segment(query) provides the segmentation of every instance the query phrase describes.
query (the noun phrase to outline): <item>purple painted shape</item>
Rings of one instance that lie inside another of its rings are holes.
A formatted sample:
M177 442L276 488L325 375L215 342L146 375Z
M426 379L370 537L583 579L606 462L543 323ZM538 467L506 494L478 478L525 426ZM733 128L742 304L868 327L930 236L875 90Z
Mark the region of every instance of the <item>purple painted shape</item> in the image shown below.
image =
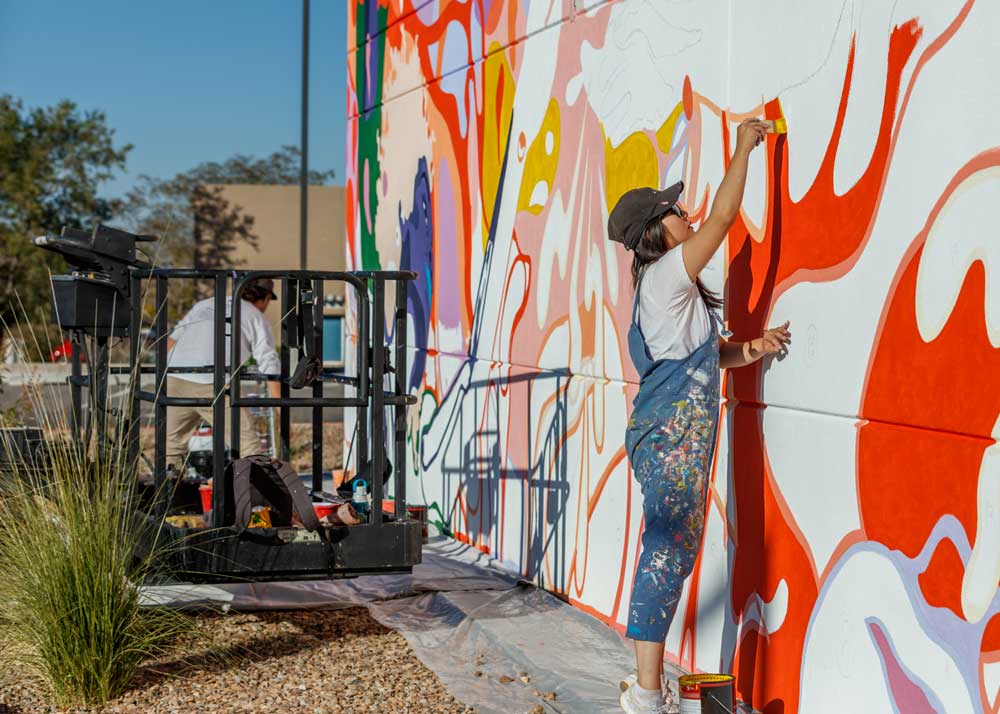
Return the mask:
M409 344L415 347L413 362L411 366L408 387L410 393L419 386L425 370L429 328L430 304L433 287L434 254L433 247L434 231L428 163L425 156L419 159L414 184L412 208L409 216L404 218L400 209L399 222L402 239L400 263L400 269L416 271L418 277L410 283L407 296L407 307L413 329Z
M468 32L470 43L470 49L473 65L484 56L482 41L483 43L482 22L480 15L480 9L479 5L473 5L473 10L470 21Z
M875 643L882 661L884 673L889 684L890 693L897 711L906 714L937 714L938 710L932 706L923 689L909 674L903 667L897 659L890 643L882 628L881 624L874 619L870 619L867 623L872 638Z
M417 9L416 14L419 20L426 26L430 25L438 19L440 13L439 0L423 0L424 4Z
M366 61L366 77L364 91L364 98L365 98L363 110L367 113L373 107L374 103L375 84L377 73L377 69L375 65L374 50L375 43L369 42L365 45Z
M437 169L438 178L434 200L437 208L435 212L436 220L437 248L443 260L455 261L454 266L457 275L461 268L458 264L458 237L455 224L455 199L451 172L447 163L443 162ZM444 328L458 328L461 324L460 295L460 280L439 282L437 286L438 293L437 310L438 323ZM450 270L445 268L446 273Z
M378 17L379 3L375 0L367 0L365 9L366 11L366 23L365 27L367 37L370 38L378 33L380 29L378 25Z
M455 98L456 111L462 138L467 136L470 104L467 92L467 69L462 71L469 66L469 39L465 27L453 20L447 26L443 46L441 71L443 75L438 83L441 89Z

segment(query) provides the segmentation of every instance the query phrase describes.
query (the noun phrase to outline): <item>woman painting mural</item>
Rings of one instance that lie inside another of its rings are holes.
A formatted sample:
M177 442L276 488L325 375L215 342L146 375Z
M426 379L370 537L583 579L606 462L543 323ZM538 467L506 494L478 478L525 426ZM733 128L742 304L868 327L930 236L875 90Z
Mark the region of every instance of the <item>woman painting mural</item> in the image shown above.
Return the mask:
M626 636L635 641L638 675L621 695L621 707L628 713L667 713L669 696L661 690L664 643L686 578L692 570L701 542L719 413L720 369L747 366L767 354L781 352L790 341L788 322L747 343L729 342L718 336L716 310L723 302L703 285L698 277L721 244L737 216L742 200L750 152L764 139L769 123L751 119L738 125L736 152L719 187L710 213L696 231L677 202L684 186L680 182L662 191L644 187L627 192L618 202L608 218L609 237L633 252L632 272L635 295L628 338L629 353L641 380L626 434L626 451L643 496L644 527L641 556L635 572Z

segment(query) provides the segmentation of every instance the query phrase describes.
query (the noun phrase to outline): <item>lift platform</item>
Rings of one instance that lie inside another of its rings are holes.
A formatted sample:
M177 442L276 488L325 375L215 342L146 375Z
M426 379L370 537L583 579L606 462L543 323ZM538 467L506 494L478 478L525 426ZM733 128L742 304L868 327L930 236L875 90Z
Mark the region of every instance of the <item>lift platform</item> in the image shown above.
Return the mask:
M405 271L251 271L155 268L141 258L135 244L156 239L98 226L92 234L72 230L35 239L35 245L61 253L72 267L67 275L53 276L53 318L88 355L85 376L79 350L73 348L71 386L74 429L83 430L82 411L84 389L88 394L88 421L96 426L98 445L108 440L108 374L127 371L129 377L127 436L133 464L139 464L140 424L144 404L153 411L152 497L145 500L140 515L149 525L149 538L169 542L155 578L194 582L326 579L376 573L408 572L421 560L422 522L410 517L406 505L405 410L417 400L406 392L407 285L417 274ZM367 474L372 501L366 522L351 526L323 525L317 532L298 528L248 528L233 521L232 488L225 488L228 461L239 457L240 409L246 407L264 407L279 410L278 459L290 460L291 408L311 409L312 469L305 475L313 501L322 502L338 495L324 490L323 409L337 407L353 412L357 426L352 463L343 465L355 474ZM176 527L164 520L173 508L181 478L168 473L166 459L166 413L171 406L201 406L212 410L212 525L204 528ZM308 396L292 395L292 344L307 345L312 355L322 354L324 286L337 281L353 292L357 309L356 356L350 374L320 368ZM213 364L189 369L167 366L168 300L170 287L183 280L209 282L214 303ZM280 284L280 374L261 374L234 358L227 366L226 353L240 356L242 301L234 299L228 316L226 299L257 278L269 278ZM170 396L167 377L184 372L211 373L213 398ZM112 336L129 340L129 365L121 368L110 367L108 341ZM280 397L251 396L247 383L280 382ZM143 360L146 327L155 335L152 365ZM391 323L386 325L386 287L396 287ZM346 385L345 396L327 396L323 385L334 382ZM153 295L153 324L143 322L146 294ZM142 375L152 375L152 389L143 388ZM226 420L230 423L231 443L226 446ZM386 411L392 415L391 439L387 427Z

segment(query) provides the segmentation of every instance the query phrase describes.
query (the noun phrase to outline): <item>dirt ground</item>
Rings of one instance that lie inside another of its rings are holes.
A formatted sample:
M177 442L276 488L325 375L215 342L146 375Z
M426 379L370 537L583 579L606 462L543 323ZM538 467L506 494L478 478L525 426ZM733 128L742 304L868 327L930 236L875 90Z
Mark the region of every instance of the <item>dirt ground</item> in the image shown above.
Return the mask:
M103 708L68 710L72 712L183 714L190 712L275 712L296 711L305 714L361 714L381 712L472 714L476 709L464 706L448 694L440 680L417 659L402 636L373 620L365 608L331 611L290 611L243 614L208 614L197 616L198 641L179 658L154 662L145 667L131 690ZM22 714L60 711L47 703L42 689L13 671L0 675L0 714Z
M312 466L312 430L310 424L297 424L293 423L290 438L291 461L294 468L298 471L310 471ZM343 422L325 422L323 426L323 438L324 470L336 470L342 468L344 455L343 434Z

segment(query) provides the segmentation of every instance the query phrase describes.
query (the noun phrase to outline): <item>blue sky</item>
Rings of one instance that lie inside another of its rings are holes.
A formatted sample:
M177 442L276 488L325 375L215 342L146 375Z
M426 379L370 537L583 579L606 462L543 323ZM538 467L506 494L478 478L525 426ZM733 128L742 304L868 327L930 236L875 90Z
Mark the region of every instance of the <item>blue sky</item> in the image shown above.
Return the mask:
M105 195L123 195L139 174L168 177L208 160L223 160L236 153L266 156L284 144L299 144L300 114L302 5L301 0L86 0L0 0L0 94L12 94L30 107L52 104L66 97L83 109L103 110L119 144L133 143L126 172L104 186ZM311 0L309 168L336 170L335 183L343 183L345 150L346 0Z

